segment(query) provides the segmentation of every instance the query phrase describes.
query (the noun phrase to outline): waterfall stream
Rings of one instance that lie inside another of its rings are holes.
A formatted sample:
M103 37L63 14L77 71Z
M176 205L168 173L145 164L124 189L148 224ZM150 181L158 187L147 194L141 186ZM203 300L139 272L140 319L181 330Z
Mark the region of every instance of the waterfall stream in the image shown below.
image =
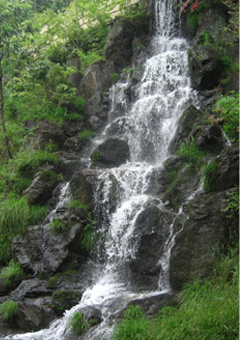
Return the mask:
M178 36L178 28L179 24L178 9L179 0L155 0L155 16L154 20L155 32L151 42L151 55L145 63L141 83L135 91L135 101L129 105L124 89L129 84L119 82L110 89L112 105L108 124L102 134L96 137L95 143L99 145L105 138L110 136L114 124L115 135L127 141L130 148L131 158L129 162L117 168L99 170L98 181L95 194L96 205L95 210L96 216L100 216L101 224L98 232L99 239L97 259L98 263L94 284L85 291L79 304L66 312L63 318L53 322L49 328L38 332L8 336L3 339L42 340L59 340L67 338L69 321L75 312L89 306L95 306L102 311L103 322L98 326L93 328L85 335L84 339L99 340L108 339L112 331L112 320L117 312L133 299L160 294L170 290L168 279L169 258L174 240L173 233L169 225L169 236L165 244L164 255L159 259L162 269L157 288L153 291L140 291L136 289L129 283L128 272L128 263L135 259L137 243L135 232L137 218L146 207L152 204L162 209L164 205L159 198L149 194L150 178L155 167L160 168L169 155L168 146L176 131L178 119L193 97L188 71L187 42ZM120 103L122 112L117 118L111 118L111 113ZM113 209L113 194L115 205Z

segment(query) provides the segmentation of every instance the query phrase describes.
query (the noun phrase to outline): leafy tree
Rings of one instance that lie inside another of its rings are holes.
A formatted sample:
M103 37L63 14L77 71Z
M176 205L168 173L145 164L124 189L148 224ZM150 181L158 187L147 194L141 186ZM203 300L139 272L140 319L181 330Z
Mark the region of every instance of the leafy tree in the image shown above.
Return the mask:
M5 102L4 93L4 69L7 67L11 54L14 54L18 52L18 42L15 38L21 33L22 29L22 25L23 21L27 18L30 8L29 4L23 3L19 0L0 0L0 115L5 147L7 152L8 158L13 158L10 150L9 141L6 128L4 116L4 106Z

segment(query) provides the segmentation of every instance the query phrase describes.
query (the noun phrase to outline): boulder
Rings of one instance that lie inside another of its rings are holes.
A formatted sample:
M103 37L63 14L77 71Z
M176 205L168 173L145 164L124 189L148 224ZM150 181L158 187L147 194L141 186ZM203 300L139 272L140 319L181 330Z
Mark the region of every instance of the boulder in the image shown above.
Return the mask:
M83 130L83 127L84 123L82 122L64 122L62 127L65 135L68 137L72 137L74 136Z
M27 195L29 204L41 204L45 205L47 201L51 198L54 188L60 183L62 179L60 175L58 175L52 171L46 170L44 170L38 173L37 173L31 184L22 194Z
M28 332L36 331L47 327L53 318L52 312L36 304L34 304L30 302L18 302L18 311L17 315L13 317L12 323L16 326L17 326L22 330ZM43 304L43 301L40 302Z
M196 140L196 146L201 149L208 151L217 152L221 152L219 151L223 150L226 145L226 142L222 133L222 130L220 125L216 124L212 125L208 125L203 127L196 137L195 142Z
M86 168L88 165L89 160L81 158L81 154L80 156L78 152L64 152L61 156L59 160L60 169L66 180L69 180L77 173L82 169ZM69 143L72 144L72 141Z
M106 168L117 167L121 165L122 164L126 163L126 161L130 159L130 152L129 147L126 141L118 139L119 138L108 138L101 144L95 149L91 156L92 166L97 167Z
M189 56L190 67L190 71L192 83L193 88L199 90L208 90L218 87L222 72L222 63L219 54L210 46L200 46L202 47L191 50L191 54Z
M45 296L49 296L53 293L46 286L46 281L37 279L38 278L33 278L35 279L31 279L22 281L20 285L13 291L9 295L12 300L19 301L23 300L27 298L37 298Z
M87 205L87 206L90 211L92 207L93 209L94 199L94 186L96 181L97 175L97 174L96 170L92 169L84 169L79 172L75 175L73 177L71 181L70 180L70 185L71 191L73 198L78 200L83 204Z
M215 174L215 191L222 191L237 186L239 183L239 147L238 145L234 145L227 148L223 150L221 154L216 158L217 166Z
M55 144L60 148L62 147L64 140L64 136L63 132L57 124L46 120L43 120L39 122L39 124L35 128L34 135L30 136L28 136L28 142L27 140L28 146L29 146L33 149L40 149L38 148L44 149L46 145L46 144L51 143Z
M165 209L160 210L157 206L148 205L138 216L135 223L135 228L134 239L135 245L134 247L135 251L134 258L130 260L130 267L133 274L133 281L138 287L152 289L157 289L158 285L159 275L162 268L159 260L163 254L164 250L164 245L169 235L169 227L173 220L173 214Z
M53 232L53 231L50 225L41 225L29 227L23 235L13 238L12 243L12 250L14 255L18 260L21 266L25 271L35 275L40 274L47 277L55 273L67 258L69 254L69 248L74 241L78 242L81 234L82 225L79 224L72 227L71 230L59 233Z
M93 64L89 67L84 76L84 77L81 82L80 86L81 92L86 100L90 99L96 92L100 92L100 93L104 92L112 85L111 74L115 72L115 67L113 61L108 60L106 61L100 61Z
M204 114L195 107L191 105L184 111L178 122L178 126L174 137L170 144L169 149L170 153L175 153L178 149L180 146L180 144L185 142L193 135L194 127L201 123Z
M226 205L227 192L222 192L218 193L213 193L201 196L193 200L184 207L184 214L178 217L174 222L175 241L171 251L170 266L170 284L174 290L181 289L185 283L190 282L198 278L202 279L208 277L211 273L213 264L215 263L218 248L226 244L228 236L228 224L222 211Z

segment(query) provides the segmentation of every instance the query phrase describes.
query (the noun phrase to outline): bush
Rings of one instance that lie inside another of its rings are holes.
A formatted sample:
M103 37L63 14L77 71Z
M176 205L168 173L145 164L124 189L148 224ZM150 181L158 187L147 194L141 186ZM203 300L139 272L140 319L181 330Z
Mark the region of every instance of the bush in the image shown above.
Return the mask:
M216 188L216 171L218 167L218 165L216 161L214 161L208 164L203 167L204 183L203 187L205 191L214 191Z
M0 263L3 262L5 263L11 261L11 241L14 236L21 234L25 231L28 226L37 224L43 220L46 216L48 211L48 207L44 206L30 206L26 198L24 197L20 198L17 196L12 195L0 203Z
M206 154L198 149L193 138L184 143L181 143L180 147L177 151L176 153L187 163L192 167L190 168L195 168L199 166L201 161Z
M80 312L82 311L79 311L75 313L69 324L70 327L72 327L73 332L78 335L82 335L84 333L88 330L88 325L86 321L85 321L82 313Z
M216 103L214 111L218 113L220 116L224 118L224 123L223 127L226 134L231 141L232 142L238 142L239 140L239 94L234 94L236 93L232 92L228 95L225 95L220 98Z
M138 306L130 306L128 310L126 310L124 314L124 318L123 322L116 327L113 334L111 338L113 340L148 340L150 339L150 335L148 329L148 322L144 317L144 315L142 309Z
M53 232L58 233L62 233L66 231L67 231L68 227L67 226L62 220L59 219L55 219L51 222L50 226L53 231Z
M95 136L95 132L90 130L84 129L86 130L84 130L79 133L78 132L77 138L80 140L87 140L93 138Z
M20 281L24 274L24 273L19 263L15 263L14 261L10 261L9 265L7 267L3 268L0 274L0 280L1 284L5 287L10 287L16 283Z
M13 301L7 301L0 305L0 321L3 322L9 322L11 323L15 315L16 316L18 312L18 303Z

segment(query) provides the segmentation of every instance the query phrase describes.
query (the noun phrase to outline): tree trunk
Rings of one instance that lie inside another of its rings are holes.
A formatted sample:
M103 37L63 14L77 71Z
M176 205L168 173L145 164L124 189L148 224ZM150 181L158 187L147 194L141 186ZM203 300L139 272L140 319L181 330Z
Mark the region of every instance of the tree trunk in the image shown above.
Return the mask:
M7 135L5 123L4 116L4 104L3 87L3 81L2 64L2 59L0 59L0 116L2 128L3 135L4 137L4 141L8 157L8 159L11 159L12 157L9 144L9 139Z

